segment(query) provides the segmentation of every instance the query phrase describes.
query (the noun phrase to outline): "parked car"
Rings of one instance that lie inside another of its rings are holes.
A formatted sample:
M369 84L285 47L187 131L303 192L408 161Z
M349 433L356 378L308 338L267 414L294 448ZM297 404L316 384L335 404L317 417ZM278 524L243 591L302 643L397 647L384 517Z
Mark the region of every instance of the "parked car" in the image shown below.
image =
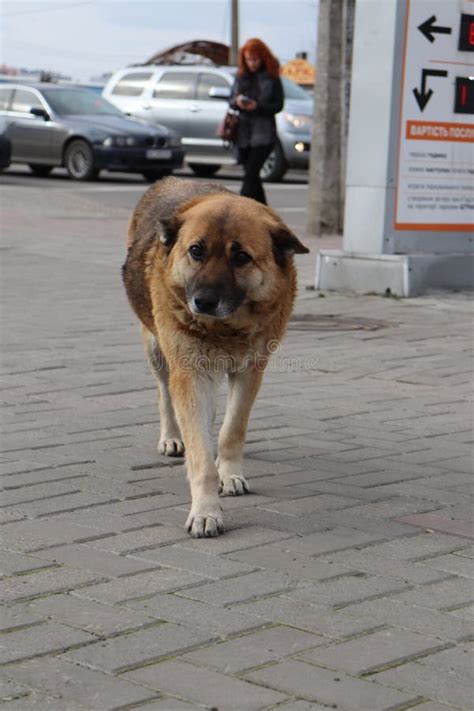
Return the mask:
M11 158L11 143L5 134L5 131L7 126L7 122L0 117L0 172L9 167Z
M232 67L221 67L190 65L154 65L130 67L114 72L103 90L103 96L124 112L151 122L164 124L180 133L186 152L186 160L195 173L201 176L211 176L223 165L235 165L236 156L216 134L217 128L225 115L236 69ZM284 109L277 116L278 143L262 168L262 178L268 181L280 181L288 168L307 168L309 163L313 109L313 101L303 89L289 79L282 77L285 96Z
M11 142L12 149L11 162L27 163L35 175L46 176L55 166L65 166L71 178L78 180L90 180L96 178L102 169L138 173L151 181L170 173L183 164L184 152L180 138L175 132L160 125L151 126L141 119L128 117L94 91L51 84L25 85L7 84L0 86L0 119L6 122L4 134Z

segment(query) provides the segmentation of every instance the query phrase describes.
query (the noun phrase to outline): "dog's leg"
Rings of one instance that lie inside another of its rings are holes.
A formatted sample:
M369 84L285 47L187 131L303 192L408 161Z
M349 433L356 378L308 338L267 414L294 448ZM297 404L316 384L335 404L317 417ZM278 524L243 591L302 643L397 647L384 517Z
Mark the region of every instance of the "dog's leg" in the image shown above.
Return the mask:
M169 375L168 366L155 337L144 327L142 327L142 334L149 368L157 380L158 399L160 418L160 436L158 444L158 453L169 456L183 456L184 450L184 446L178 424L176 420L174 409L169 390Z
M186 523L187 530L195 537L215 537L224 531L222 512L218 496L219 482L217 470L214 462L212 440L212 421L214 406L215 384L209 376L179 369L170 373L170 387L176 414L186 447L186 461L192 501L191 510Z
M229 392L226 410L223 424L219 434L217 463L220 481L219 490L222 495L240 495L249 492L248 484L243 475L242 471L243 451L249 418L254 401L260 387L263 375L263 370L252 367L243 372L229 373Z

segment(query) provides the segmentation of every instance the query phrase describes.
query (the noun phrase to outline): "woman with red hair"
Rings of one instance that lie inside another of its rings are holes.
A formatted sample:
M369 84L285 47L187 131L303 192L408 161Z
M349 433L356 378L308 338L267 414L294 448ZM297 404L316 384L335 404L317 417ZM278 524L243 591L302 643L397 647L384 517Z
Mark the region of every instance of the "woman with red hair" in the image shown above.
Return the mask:
M260 176L260 171L265 161L271 152L277 140L275 114L282 110L284 99L282 84L279 75L279 63L268 47L259 39L255 38L247 41L239 50L237 74L230 99L230 107L239 110L240 115L236 141L239 159L244 169L244 177L240 194L266 204L266 199Z

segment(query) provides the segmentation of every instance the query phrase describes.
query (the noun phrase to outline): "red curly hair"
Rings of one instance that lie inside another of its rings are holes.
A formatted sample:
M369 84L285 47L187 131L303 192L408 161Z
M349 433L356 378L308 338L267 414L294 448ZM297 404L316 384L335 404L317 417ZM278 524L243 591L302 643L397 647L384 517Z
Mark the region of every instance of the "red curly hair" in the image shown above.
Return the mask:
M272 53L266 44L261 40L257 38L250 38L240 49L238 55L238 69L237 74L240 78L249 70L245 61L244 54L249 53L258 57L261 61L265 69L270 76L275 77L279 76L279 63L277 59Z

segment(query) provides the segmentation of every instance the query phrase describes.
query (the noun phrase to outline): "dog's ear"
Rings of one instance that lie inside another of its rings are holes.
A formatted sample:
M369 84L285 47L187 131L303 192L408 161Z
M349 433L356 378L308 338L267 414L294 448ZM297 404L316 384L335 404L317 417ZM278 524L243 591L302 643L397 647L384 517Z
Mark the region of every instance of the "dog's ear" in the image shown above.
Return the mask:
M180 224L176 217L174 216L167 219L162 219L157 222L156 231L159 241L165 246L171 249L176 240Z
M280 267L285 267L287 257L291 257L296 253L300 254L307 253L310 251L307 247L303 245L293 232L289 228L282 224L275 229L271 231L271 235L275 260Z
M159 239L162 244L171 249L176 241L179 231L185 220L185 213L190 209L208 197L207 195L198 195L187 201L183 204L179 206L177 210L170 215L165 217L161 217L157 224L157 234Z

